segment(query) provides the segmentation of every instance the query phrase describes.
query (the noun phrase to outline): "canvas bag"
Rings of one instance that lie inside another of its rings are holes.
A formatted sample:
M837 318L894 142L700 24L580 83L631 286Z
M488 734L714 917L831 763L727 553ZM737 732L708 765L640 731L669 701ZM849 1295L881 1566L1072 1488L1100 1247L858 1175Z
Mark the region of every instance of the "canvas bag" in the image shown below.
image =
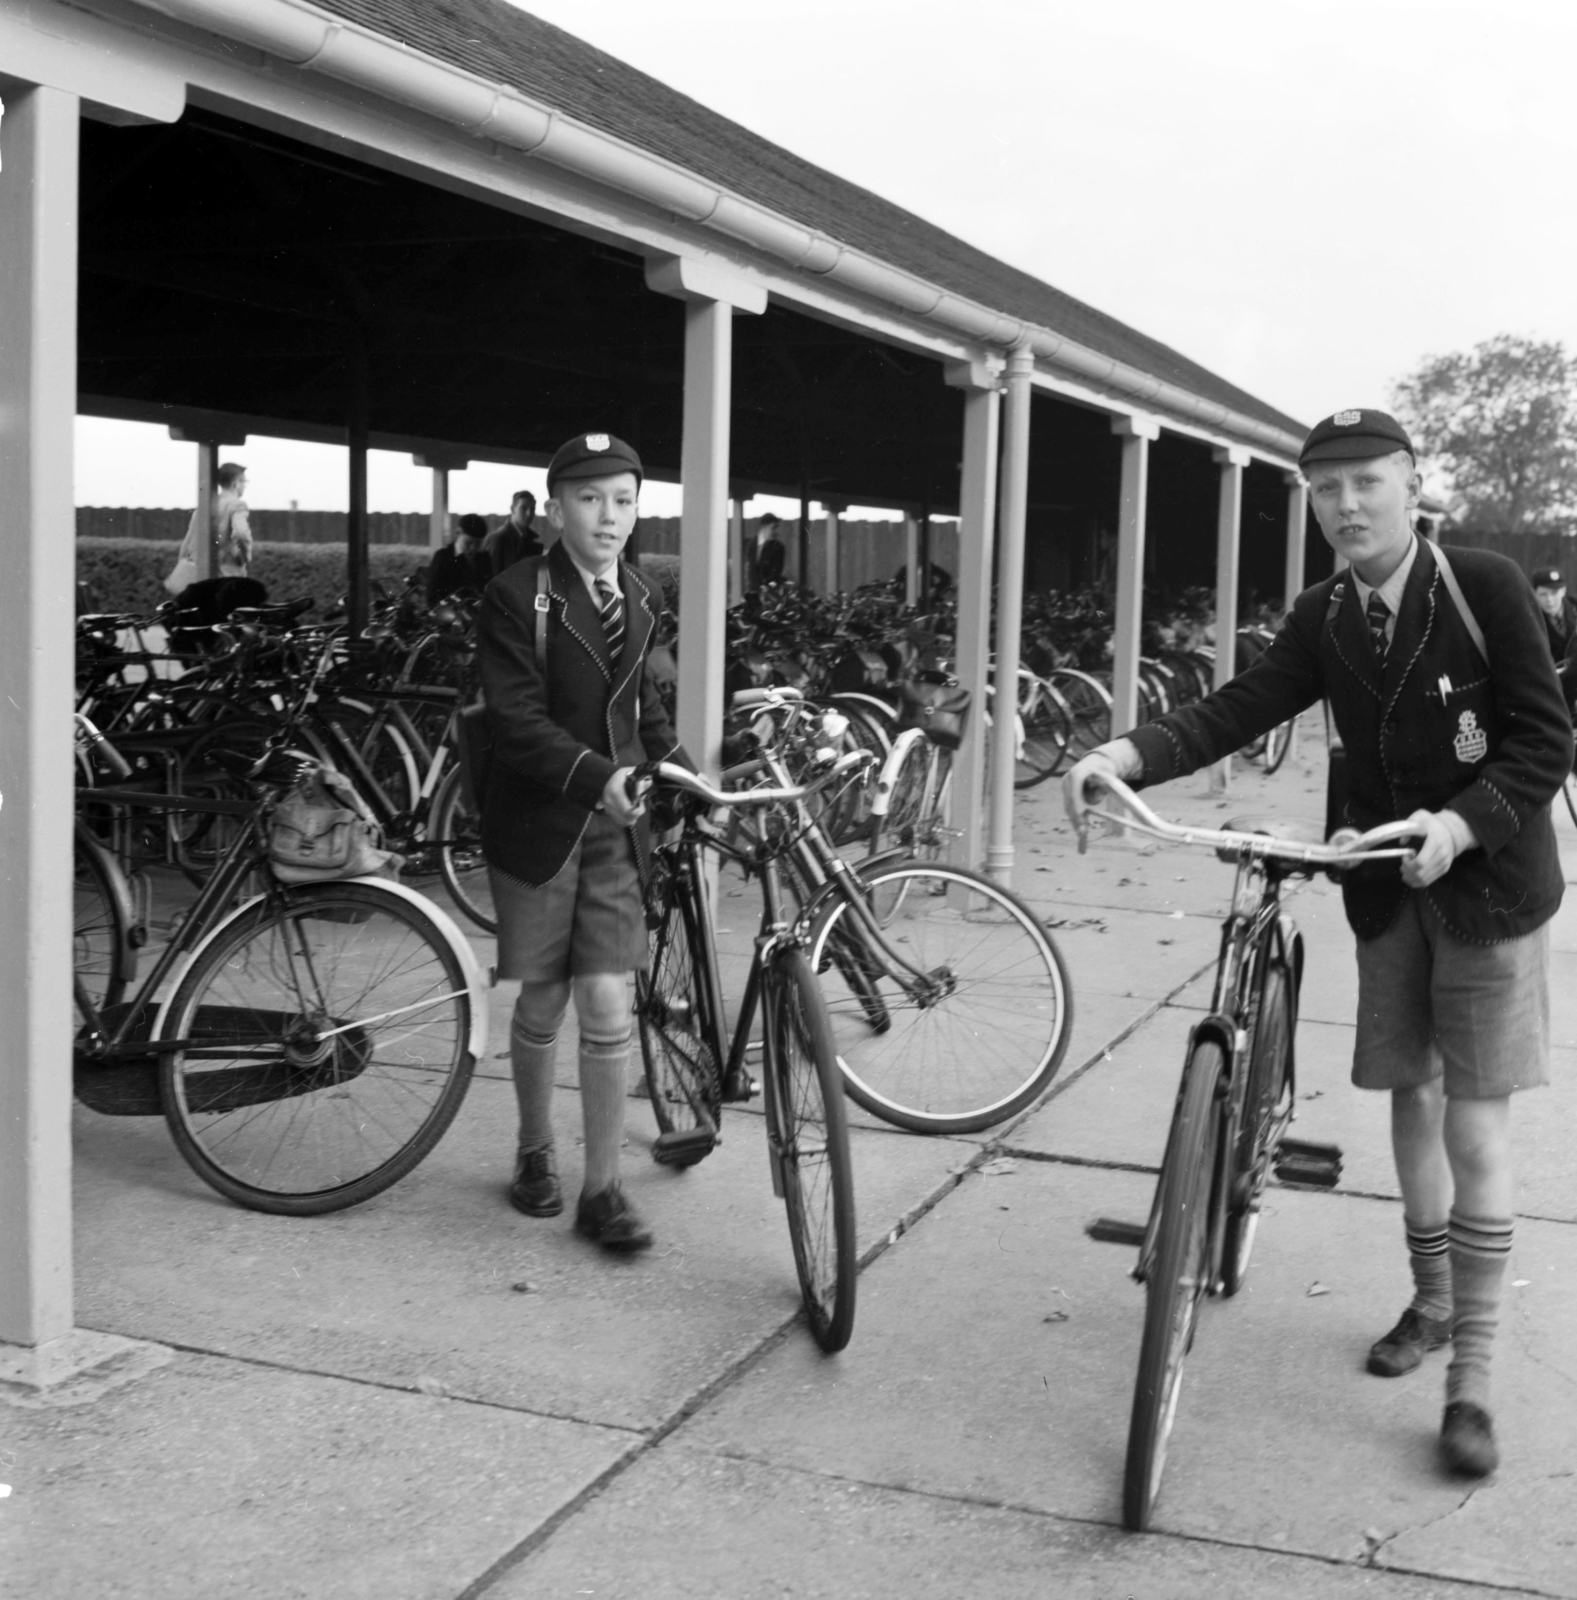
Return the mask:
M377 874L394 877L401 859L379 845L379 828L349 780L332 768L313 765L271 810L267 827L269 865L276 879L288 884L322 882Z
M163 586L171 596L179 596L196 580L197 570L195 562L188 556L180 555L171 571L163 581Z

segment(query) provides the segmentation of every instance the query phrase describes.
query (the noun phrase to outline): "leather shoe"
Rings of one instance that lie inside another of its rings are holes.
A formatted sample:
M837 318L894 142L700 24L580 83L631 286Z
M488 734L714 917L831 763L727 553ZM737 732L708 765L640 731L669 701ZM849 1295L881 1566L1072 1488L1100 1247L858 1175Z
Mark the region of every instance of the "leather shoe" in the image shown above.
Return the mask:
M1499 1463L1499 1452L1494 1437L1492 1419L1485 1409L1470 1400L1451 1401L1445 1406L1441 1436L1441 1452L1448 1470L1463 1476L1484 1477L1494 1471Z
M1403 1375L1414 1370L1420 1365L1425 1354L1448 1343L1451 1338L1451 1318L1435 1318L1409 1307L1392 1330L1370 1348L1366 1368L1373 1375L1392 1377Z
M576 1232L608 1251L630 1253L647 1249L653 1242L653 1236L625 1197L620 1186L615 1186L592 1195L581 1194L574 1226Z
M555 1167L554 1152L550 1149L518 1153L515 1176L509 1192L512 1205L523 1214L538 1217L558 1216L563 1211L563 1197Z

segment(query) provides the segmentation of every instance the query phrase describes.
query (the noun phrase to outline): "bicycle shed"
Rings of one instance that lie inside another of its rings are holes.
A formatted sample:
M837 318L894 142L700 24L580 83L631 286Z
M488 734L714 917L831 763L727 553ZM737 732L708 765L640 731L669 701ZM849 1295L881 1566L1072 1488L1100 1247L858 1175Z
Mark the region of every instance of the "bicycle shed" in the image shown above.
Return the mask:
M438 20L403 0L38 0L0 18L0 520L14 578L0 604L0 671L7 695L0 752L0 836L13 913L0 936L6 1038L0 1100L0 1347L29 1382L49 1383L105 1353L72 1329L68 919L60 886L70 854L72 420L78 409L168 422L212 470L217 446L258 431L350 445L352 606L365 606L365 450L407 448L439 473L474 456L539 463L574 426L608 424L638 445L653 475L683 484L681 632L680 735L711 765L720 724L730 495L766 491L960 516L958 668L979 699L988 671L995 568L999 696L1015 681L1027 526L1039 510L1030 437L1043 433L1075 504L1117 490L1116 726L1133 722L1144 553L1171 509L1149 505L1151 455L1185 449L1213 497L1218 614L1235 616L1246 475L1261 503L1285 488L1284 588L1302 587L1306 515L1295 463L1298 424L1150 339L770 145L535 19L488 0L467 0ZM980 718L960 755L962 855L1006 880L1012 871L1011 742L1000 740L992 816L983 817ZM1230 628L1222 628L1217 674L1230 673Z

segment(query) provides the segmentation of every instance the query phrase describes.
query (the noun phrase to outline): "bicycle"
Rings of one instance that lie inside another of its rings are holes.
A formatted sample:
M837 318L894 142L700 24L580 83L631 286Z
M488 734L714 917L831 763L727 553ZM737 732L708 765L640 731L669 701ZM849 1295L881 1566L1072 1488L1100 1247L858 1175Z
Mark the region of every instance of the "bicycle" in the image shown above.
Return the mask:
M856 868L844 860L824 829L811 816L802 822L787 854L786 882L799 901L813 965L825 994L846 1093L865 1109L906 1131L941 1134L977 1131L1015 1116L1042 1097L1060 1065L1071 1035L1072 995L1064 963L1047 929L1033 911L998 883L967 869L897 851L862 860ZM759 691L754 695L767 774L774 772L775 749L803 729L809 709L793 690Z
M867 761L863 752L848 752L808 782L724 793L672 763L638 767L633 783L653 781L658 806L668 790L694 797L709 807L754 808L762 814L748 842L735 842L687 809L678 837L656 848L644 893L653 940L650 968L637 976L635 1009L648 1091L660 1132L652 1153L660 1164L686 1168L705 1158L719 1141L722 1103L750 1098L753 1087L744 1063L758 1007L762 1015L762 1085L774 1192L784 1201L804 1306L813 1338L828 1353L845 1348L853 1330L857 1263L853 1179L846 1117L829 1019L798 928L788 918L779 861L791 844L793 820L807 820L806 799ZM734 1031L725 1046L725 1014L703 853L707 848L742 865L763 887L762 917Z
M300 777L301 757L275 746L248 769L252 796L243 801L99 788L86 791L94 802L228 818L233 835L201 891L131 997L135 929L126 924L131 900L118 861L85 833L78 834L75 1090L88 1106L118 1114L163 1114L180 1152L203 1180L238 1204L278 1214L311 1215L349 1207L377 1194L411 1171L435 1145L457 1112L486 1039L487 996L471 946L442 911L405 886L374 877L287 887L268 872L267 816L276 795Z
M1128 1436L1123 1495L1124 1526L1139 1532L1149 1527L1180 1395L1183 1363L1195 1333L1200 1302L1206 1295L1232 1297L1242 1285L1253 1249L1264 1188L1273 1167L1283 1180L1334 1186L1341 1166L1338 1150L1286 1138L1295 1110L1294 1036L1303 960L1302 938L1280 904L1280 888L1285 878L1408 855L1398 841L1418 835L1407 822L1388 823L1361 835L1346 829L1327 842L1298 839L1294 829L1254 820L1221 831L1166 823L1121 781L1103 776L1090 780L1117 800L1121 811L1091 810L1106 821L1165 841L1209 846L1237 868L1230 911L1226 920L1209 1014L1191 1030L1168 1138L1133 1277L1147 1288L1146 1312Z

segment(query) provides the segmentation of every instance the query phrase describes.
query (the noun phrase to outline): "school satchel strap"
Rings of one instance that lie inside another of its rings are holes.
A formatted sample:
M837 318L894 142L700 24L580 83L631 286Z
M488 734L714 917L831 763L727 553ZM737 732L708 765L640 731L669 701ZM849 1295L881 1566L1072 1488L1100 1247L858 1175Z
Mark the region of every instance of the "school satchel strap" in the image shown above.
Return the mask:
M545 679L547 668L547 621L550 605L548 594L550 578L546 556L541 559L538 569L535 604L535 648L538 669Z
M1434 545L1432 549L1441 578L1474 644L1488 668L1489 658L1486 639L1461 589L1452 567L1442 547Z

